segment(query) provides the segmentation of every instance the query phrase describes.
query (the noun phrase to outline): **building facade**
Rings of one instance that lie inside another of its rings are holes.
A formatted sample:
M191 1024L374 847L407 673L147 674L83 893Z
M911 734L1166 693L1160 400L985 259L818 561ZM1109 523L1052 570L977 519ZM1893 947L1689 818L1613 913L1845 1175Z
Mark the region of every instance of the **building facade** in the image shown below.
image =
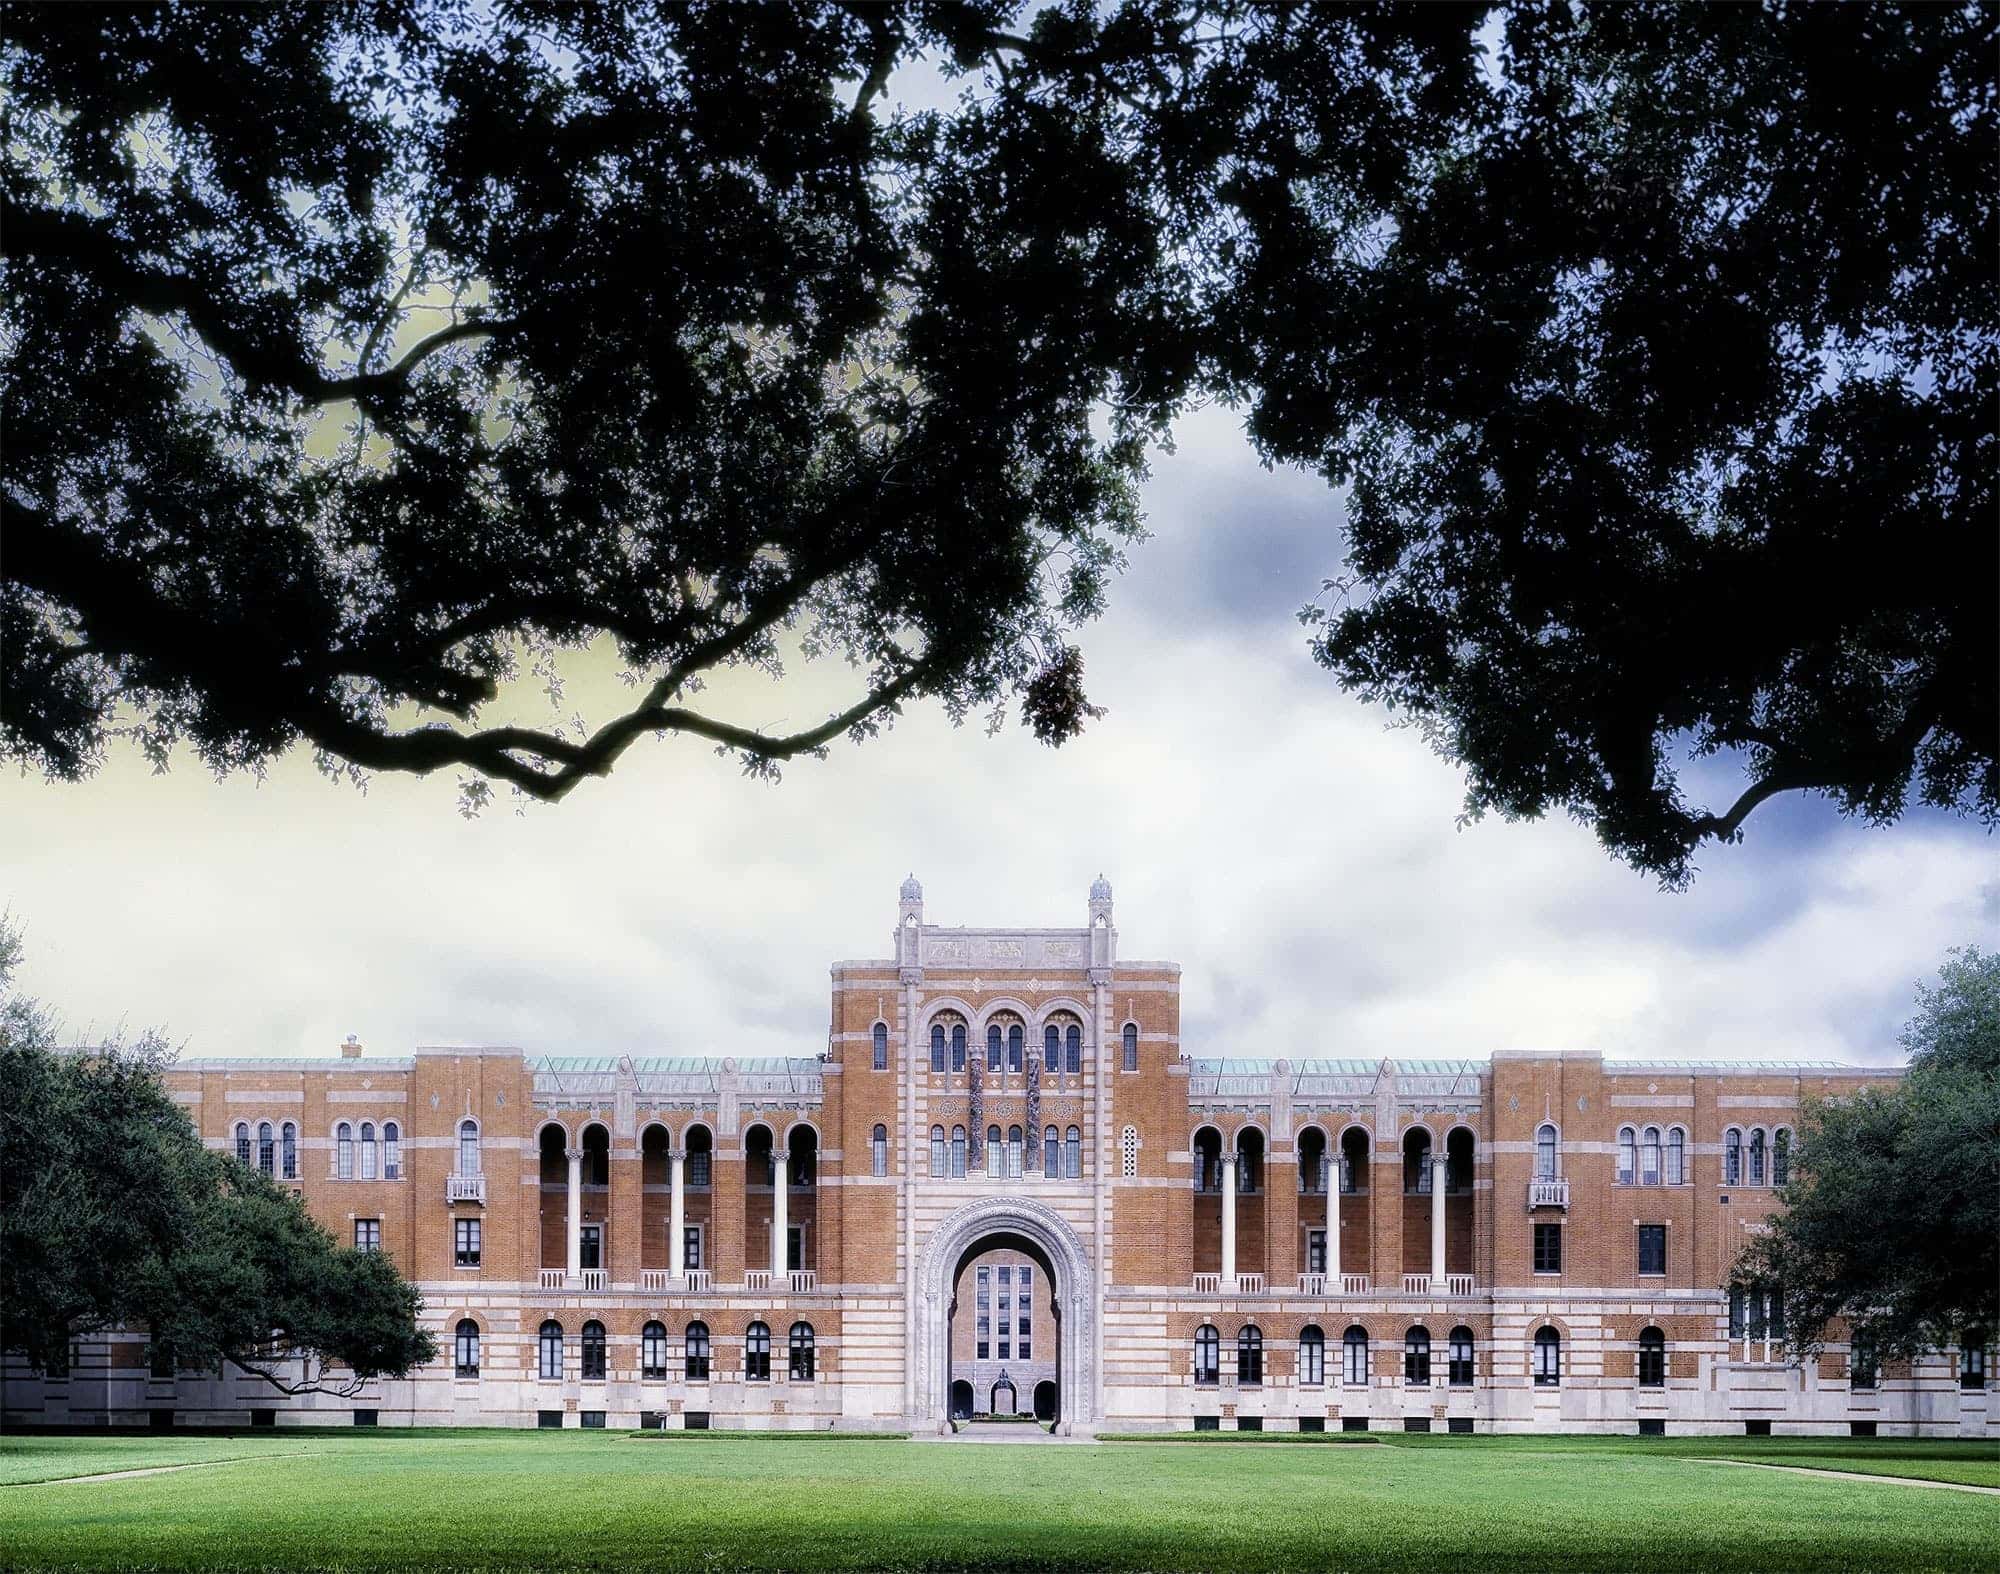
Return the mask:
M936 1430L963 1413L1041 1413L1069 1432L1192 1428L1860 1432L2000 1437L1981 1338L1909 1365L1838 1345L1802 1367L1787 1358L1781 1286L1726 1286L1741 1246L1774 1210L1803 1098L1849 1093L1892 1072L1833 1065L1621 1063L1578 1052L1414 1061L1212 1057L1181 1040L1178 965L1120 957L1110 887L1100 878L1075 929L967 929L928 924L915 879L903 884L891 956L834 965L825 1052L800 1058L536 1057L515 1049L427 1049L386 1060L351 1042L331 1059L182 1062L167 1080L207 1141L293 1185L337 1238L386 1251L419 1286L442 1353L435 1367L346 1398L284 1398L248 1375L155 1371L142 1330L79 1345L66 1375L8 1372L6 1419L90 1424L319 1422Z

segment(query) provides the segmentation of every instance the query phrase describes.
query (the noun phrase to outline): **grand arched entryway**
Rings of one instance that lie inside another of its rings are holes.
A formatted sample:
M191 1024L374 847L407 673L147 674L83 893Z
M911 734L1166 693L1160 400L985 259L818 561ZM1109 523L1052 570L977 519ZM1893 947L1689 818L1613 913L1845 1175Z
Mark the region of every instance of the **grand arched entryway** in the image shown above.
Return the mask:
M994 1198L968 1204L940 1223L929 1235L920 1254L916 1293L913 1424L946 1429L955 1398L951 1339L955 1287L967 1262L997 1248L1019 1252L1040 1266L1053 1293L1057 1371L1053 1404L1058 1431L1071 1432L1096 1420L1096 1289L1090 1261L1076 1232L1048 1206L1026 1199Z

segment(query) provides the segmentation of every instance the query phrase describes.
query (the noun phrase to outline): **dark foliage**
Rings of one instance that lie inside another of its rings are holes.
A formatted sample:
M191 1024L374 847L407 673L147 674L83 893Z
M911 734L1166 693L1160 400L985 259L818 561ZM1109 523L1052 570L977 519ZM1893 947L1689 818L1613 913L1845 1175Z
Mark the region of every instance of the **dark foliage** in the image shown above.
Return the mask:
M1944 963L1938 988L1919 987L1919 1010L1901 1039L1911 1054L1909 1074L1899 1086L1809 1106L1783 1198L1787 1210L1754 1240L1739 1269L1745 1277L1783 1285L1792 1346L1802 1354L1817 1351L1840 1321L1874 1342L1879 1353L1900 1358L1951 1346L1969 1331L2000 1330L2000 957L1966 947Z
M1036 735L1057 744L1092 717L1072 642L1132 534L1144 450L1193 399L1235 402L1262 452L1348 488L1349 571L1309 614L1318 656L1345 685L1417 719L1469 775L1468 812L1576 813L1620 856L1673 882L1772 793L1806 788L1883 823L1915 800L1995 817L1995 674L1995 12L1981 8L1521 4L1485 60L1482 5L1070 5L1015 14L999 4L584 7L383 0L305 8L17 8L8 33L5 748L56 777L87 773L122 720L158 755L183 739L215 768L253 767L299 740L353 768L467 772L556 799L649 732L702 736L763 770L930 696L958 715L1021 701ZM801 731L765 732L699 697L705 675L797 651L857 669L854 705ZM481 723L508 678L604 639L636 679L632 708L595 728ZM945 66L965 91L947 112L891 113L889 77L921 59ZM1681 786L1688 756L1716 755L1729 805L1705 809Z
M8 986L21 950L17 931L0 920L0 1346L44 1368L66 1364L71 1340L118 1325L143 1327L180 1369L217 1371L226 1360L288 1392L353 1393L374 1376L401 1376L435 1357L434 1339L417 1325L421 1296L384 1255L339 1246L310 1216L296 1192L204 1147L185 1112L170 1099L158 1075L170 1057L158 1039L82 1052L57 1050L48 1015Z

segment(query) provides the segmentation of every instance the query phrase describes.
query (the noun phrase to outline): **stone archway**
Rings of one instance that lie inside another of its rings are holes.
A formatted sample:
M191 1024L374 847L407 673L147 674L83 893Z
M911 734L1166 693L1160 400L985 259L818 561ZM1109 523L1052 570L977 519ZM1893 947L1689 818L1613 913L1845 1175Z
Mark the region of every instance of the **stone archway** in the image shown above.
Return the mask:
M966 1204L933 1227L920 1252L915 1291L917 1302L913 1425L945 1430L951 1380L948 1320L958 1266L984 1242L995 1237L1015 1237L1033 1247L1046 1260L1059 1315L1058 1367L1062 1394L1060 1431L1067 1433L1092 1425L1097 1418L1095 1347L1098 1320L1097 1289L1089 1256L1073 1228L1048 1206L1027 1198L988 1198Z

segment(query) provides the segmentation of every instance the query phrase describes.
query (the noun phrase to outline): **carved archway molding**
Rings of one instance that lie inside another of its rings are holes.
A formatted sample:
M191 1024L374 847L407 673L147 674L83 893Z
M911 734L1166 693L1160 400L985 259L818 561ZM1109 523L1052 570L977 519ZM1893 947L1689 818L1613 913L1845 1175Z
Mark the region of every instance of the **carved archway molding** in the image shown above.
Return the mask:
M955 1272L966 1253L987 1237L1012 1234L1033 1242L1046 1257L1061 1310L1059 1367L1062 1433L1086 1429L1096 1422L1095 1334L1099 1310L1092 1263L1077 1232L1052 1208L1032 1199L997 1197L970 1202L944 1219L929 1234L920 1253L917 1281L916 1414L910 1418L914 1425L948 1429L949 1365L947 1318Z

